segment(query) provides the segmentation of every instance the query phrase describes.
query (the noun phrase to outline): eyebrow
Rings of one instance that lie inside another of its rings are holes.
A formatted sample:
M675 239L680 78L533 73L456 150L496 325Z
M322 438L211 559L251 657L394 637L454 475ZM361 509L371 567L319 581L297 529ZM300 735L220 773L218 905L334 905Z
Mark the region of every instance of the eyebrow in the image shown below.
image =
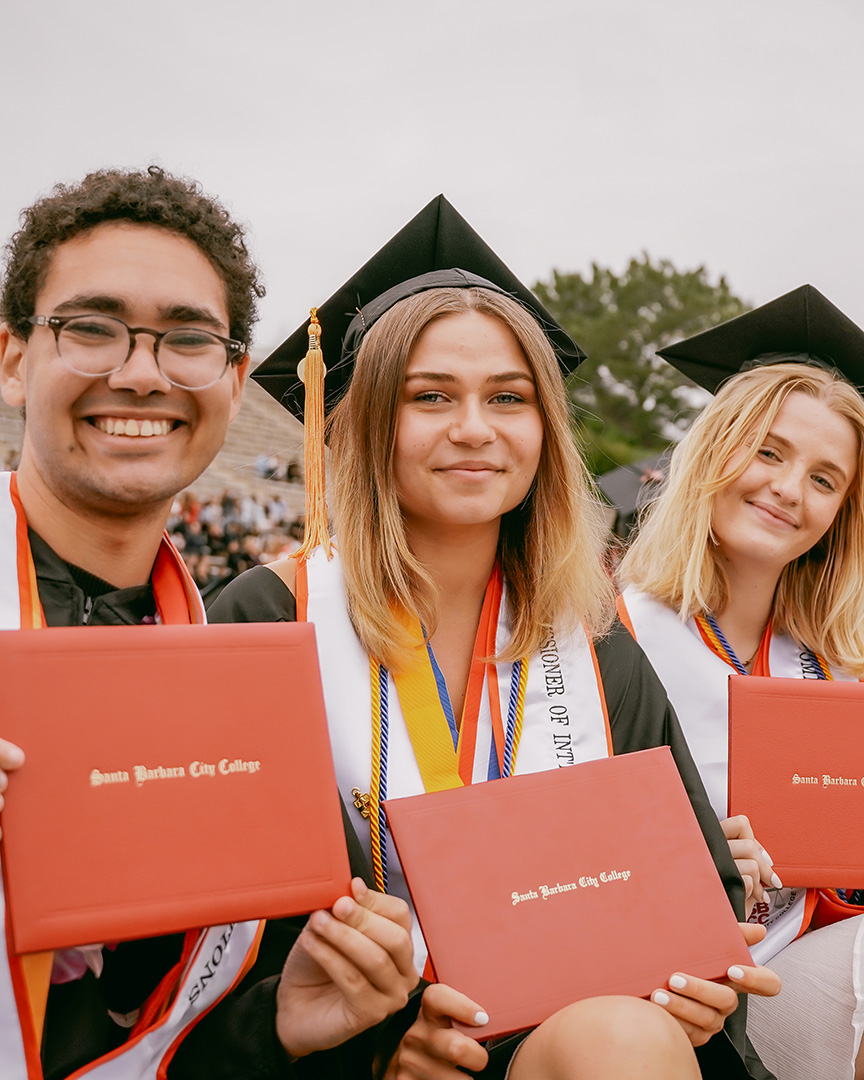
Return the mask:
M128 317L130 310L125 300L116 296L104 294L79 294L54 307L55 313L60 314L86 309L117 317ZM163 320L182 324L202 323L224 333L227 329L222 320L208 309L188 304L176 304L159 307L159 314Z
M226 332L227 328L222 320L208 309L186 304L164 306L159 309L161 317L167 321L173 321L183 323L203 323Z
M98 294L79 294L56 306L54 310L58 314L85 308L107 314L118 316L128 314L128 308L125 302L120 297Z
M440 372L421 372L406 373L405 381L419 380L443 383L452 383L456 381L456 376L448 373ZM517 381L535 382L532 374L520 371L498 373L489 377L486 382L496 384L502 384Z
M828 459L823 459L817 463L817 468L832 472L840 478L843 482L847 482L848 478L844 469L836 463ZM782 436L774 432L769 430L767 437L779 444L782 448L787 449L793 448L793 444Z

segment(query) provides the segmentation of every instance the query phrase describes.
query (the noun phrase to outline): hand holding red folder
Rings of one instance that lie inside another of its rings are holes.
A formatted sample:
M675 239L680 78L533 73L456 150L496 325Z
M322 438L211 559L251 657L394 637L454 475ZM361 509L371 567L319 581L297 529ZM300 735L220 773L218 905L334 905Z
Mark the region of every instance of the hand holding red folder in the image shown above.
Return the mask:
M756 838L748 817L742 814L723 819L720 824L728 842L733 859L745 885L745 913L748 917L755 902L764 900L766 887L781 888L783 884L773 870L773 863L768 854Z
M409 1080L426 1075L434 1067L436 1076L456 1078L465 1074L461 1071L478 1072L484 1068L488 1059L487 1051L468 1035L451 1027L451 1019L465 1025L485 1025L488 1019L477 1003L449 986L436 983L425 990L419 1018L404 1036L385 1076L385 1080ZM660 991L665 997L665 1005L657 1001L657 991L651 998L678 1021L693 1046L702 1045L721 1029L726 1018L736 1008L738 993L754 993L763 996L775 996L780 990L780 978L768 968L732 966L727 980L712 982L685 976L688 986L676 989L670 984L668 991ZM739 925L747 946L753 945L765 936L765 927L744 923Z
M277 994L277 1033L287 1053L294 1059L340 1044L381 1021L404 1006L420 978L413 965L410 912L404 900L369 890L359 877L351 882L353 898L341 896L330 911L314 911L286 960Z
M0 810L2 810L5 801L2 793L6 790L8 783L7 770L11 771L20 767L24 761L23 751L13 743L0 739Z
M651 995L651 1000L665 1008L681 1025L694 1047L702 1045L721 1029L726 1018L737 1008L739 993L752 993L761 996L775 996L781 989L779 976L766 967L733 965L727 972L727 979L713 982L677 973L670 977L667 989L656 991ZM738 923L748 947L763 939L766 932L764 927L756 924ZM683 979L687 985L680 985Z
M402 1039L389 1065L384 1080L410 1080L430 1074L439 1075L442 1069L451 1069L453 1079L482 1071L488 1063L488 1054L484 1047L469 1036L452 1027L451 1021L457 1021L461 1024L482 1026L488 1023L488 1017L472 999L445 984L431 984L424 992L418 1018Z

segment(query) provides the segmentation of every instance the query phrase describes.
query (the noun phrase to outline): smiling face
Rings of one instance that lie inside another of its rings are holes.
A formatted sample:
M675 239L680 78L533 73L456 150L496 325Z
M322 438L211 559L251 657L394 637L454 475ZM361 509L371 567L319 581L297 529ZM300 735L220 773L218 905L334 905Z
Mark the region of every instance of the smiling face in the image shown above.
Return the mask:
M222 445L227 426L238 410L246 364L229 368L215 385L203 391L183 391L164 380L154 360L152 336L142 335L123 369L109 376L89 379L70 370L59 357L53 331L38 325L25 343L4 328L0 332L0 387L7 404L26 407L27 414L18 485L37 492L50 504L52 499L83 514L123 515L167 503L206 468ZM225 287L217 271L192 241L161 228L124 223L105 223L60 245L53 257L33 314L45 316L101 313L116 316L130 325L164 331L177 326L196 326L230 337Z
M498 527L501 516L519 505L530 490L540 459L544 440L543 424L532 371L510 328L491 316L472 311L442 317L429 324L416 341L407 365L398 414L393 464L398 501L409 533L420 531L430 534L445 527Z
M782 568L812 548L829 529L854 479L859 455L857 432L849 420L830 409L823 401L801 392L792 392L786 397L757 452L742 474L715 495L711 528L717 543L717 556L728 565L759 565L778 577ZM728 462L726 473L732 472L751 450L745 447Z

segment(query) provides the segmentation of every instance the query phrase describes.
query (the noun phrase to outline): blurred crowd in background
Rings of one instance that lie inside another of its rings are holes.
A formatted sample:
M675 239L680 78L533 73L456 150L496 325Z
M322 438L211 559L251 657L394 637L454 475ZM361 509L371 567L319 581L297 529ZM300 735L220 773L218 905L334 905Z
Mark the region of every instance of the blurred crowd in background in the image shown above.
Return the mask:
M296 550L303 538L303 520L290 511L279 493L260 495L226 490L220 494L200 499L191 491L184 492L175 500L167 528L172 540L180 551L203 596L208 600L231 579L251 567L273 561Z

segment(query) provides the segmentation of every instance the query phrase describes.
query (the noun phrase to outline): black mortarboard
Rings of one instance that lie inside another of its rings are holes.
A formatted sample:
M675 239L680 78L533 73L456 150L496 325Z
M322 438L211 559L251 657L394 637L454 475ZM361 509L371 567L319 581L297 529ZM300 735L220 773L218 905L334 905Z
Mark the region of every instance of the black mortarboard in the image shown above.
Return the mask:
M808 283L762 306L672 346L659 350L658 354L694 381L712 393L730 376L757 364L807 360L824 366L836 368L859 389L864 385L864 332L816 289Z
M350 380L354 357L364 333L377 318L401 299L426 289L448 286L467 287L475 285L511 295L525 306L543 325L565 373L574 370L586 355L447 200L441 194L432 200L326 302L317 308L326 373L324 392L325 406L328 410L341 396ZM256 369L252 377L295 416L303 419L305 390L297 375L298 365L305 357L309 341L305 322Z
M668 449L662 453L646 459L615 468L597 478L597 485L613 507L624 517L632 515L643 506L646 500L646 493L656 489L663 481L668 470L670 453Z

